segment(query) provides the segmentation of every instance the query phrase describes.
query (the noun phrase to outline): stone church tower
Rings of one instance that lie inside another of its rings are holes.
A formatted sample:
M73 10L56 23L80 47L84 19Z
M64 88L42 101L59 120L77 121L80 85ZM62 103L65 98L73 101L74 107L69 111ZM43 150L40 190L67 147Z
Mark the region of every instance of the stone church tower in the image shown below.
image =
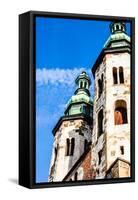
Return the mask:
M125 23L116 21L118 22L112 22L110 25L111 34L104 46L104 47L94 65L92 69L93 74L95 79L94 88L95 86L94 97L93 127L92 142L92 152L93 158L92 162L95 170L96 175L95 179L108 177L109 178L128 177L130 176L130 114L130 52L131 46L130 37L126 34L126 30Z
M53 130L54 139L52 155L51 163L50 168L49 182L56 181L62 181L63 179L76 162L82 155L87 149L91 142L92 136L92 125L93 107L93 103L91 99L89 89L91 82L89 77L84 70L77 78L76 80L77 88L75 92L74 96L72 96L68 103L64 113L64 116L61 117L55 126ZM82 174L81 170L78 172L80 177L83 176L80 174Z
M130 124L130 68L131 62L130 58L131 48L131 43L130 38L126 33L126 28L125 23L118 21L110 23L110 28L111 34L104 46L93 67L92 66L92 71L94 78L94 101L91 100L89 89L91 82L86 72L82 72L76 79L77 89L74 96L72 96L67 105L64 116L60 118L58 122L53 130L54 138L53 150L50 168L49 182L52 181L63 181L86 180L112 178L131 177L130 139L131 141Z

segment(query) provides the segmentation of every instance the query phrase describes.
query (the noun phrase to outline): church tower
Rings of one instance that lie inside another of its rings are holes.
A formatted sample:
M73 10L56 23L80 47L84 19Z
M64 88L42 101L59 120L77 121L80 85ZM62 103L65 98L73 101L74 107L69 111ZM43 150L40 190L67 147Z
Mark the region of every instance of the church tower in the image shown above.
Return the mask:
M129 177L130 175L130 113L130 52L131 46L130 37L126 33L126 27L125 23L119 21L115 21L110 24L110 28L111 34L104 46L104 47L94 65L92 69L93 74L95 79L95 85L93 121L93 126L92 143L93 151L92 149L93 158L92 162L95 169L95 173L96 179L101 178L108 178Z
M90 143L91 143L92 135L92 125L93 107L93 103L90 94L89 89L91 82L89 77L84 70L76 79L76 82L77 88L74 94L69 101L65 110L64 115L59 120L55 126L53 130L54 139L52 155L51 163L50 167L49 182L56 181L62 181L65 176L84 152L87 148Z

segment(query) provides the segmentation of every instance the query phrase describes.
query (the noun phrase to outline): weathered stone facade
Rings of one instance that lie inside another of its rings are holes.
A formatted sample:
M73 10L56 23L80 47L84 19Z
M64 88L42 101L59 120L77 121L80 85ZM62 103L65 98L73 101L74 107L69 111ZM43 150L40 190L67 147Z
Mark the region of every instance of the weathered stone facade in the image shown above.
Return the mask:
M116 158L120 157L130 162L130 54L125 52L118 54L109 54L105 55L104 59L104 63L102 62L99 67L95 73L95 91L94 104L93 127L92 142L93 146L93 163L95 167L97 178L104 178L106 172L110 166ZM115 105L116 100L125 101L127 106L127 123L118 125L115 125L114 119ZM117 67L118 71L120 66L123 66L124 72L124 84L118 84L114 85L112 71L113 73L113 67ZM103 110L103 133L98 137L98 114L101 109ZM98 87L97 82L103 73L103 91L99 99L98 95ZM99 165L98 153L102 151L101 161ZM124 154L121 154L120 148L123 147L124 149Z
M91 144L88 148L83 154L78 161L77 161L73 167L68 173L63 180L64 181L73 181L86 180L90 180L94 179L95 176L91 160L92 160L91 148Z
M86 73L84 72L77 77L76 82L79 86L74 95L71 99L65 112L66 116L58 124L55 129L53 149L50 170L49 181L65 181L88 180L96 179L130 177L131 166L130 157L130 142L131 138L130 127L130 95L131 91L130 64L131 64L130 57L130 39L125 32L125 24L120 22L111 23L111 35L107 41L101 53L95 63L92 69L94 80L94 98L92 103L89 90L90 80ZM73 153L67 156L67 147L72 139L73 137Z
M88 143L91 142L92 127L84 120L76 119L77 120L63 121L62 123L55 135L53 147L53 151L52 155L51 166L52 171L50 173L49 181L62 181L62 180L75 163L85 151L85 141L86 139ZM74 155L68 156L66 156L66 139L69 138L69 139L73 138L75 139L74 152L75 152ZM57 150L57 154L56 156L55 154L55 147ZM55 155L56 157L56 159L55 160Z
M112 164L108 170L106 176L107 180L109 178L122 178L129 177L131 176L130 171L131 167L130 169L130 163L125 160L118 158L112 163Z

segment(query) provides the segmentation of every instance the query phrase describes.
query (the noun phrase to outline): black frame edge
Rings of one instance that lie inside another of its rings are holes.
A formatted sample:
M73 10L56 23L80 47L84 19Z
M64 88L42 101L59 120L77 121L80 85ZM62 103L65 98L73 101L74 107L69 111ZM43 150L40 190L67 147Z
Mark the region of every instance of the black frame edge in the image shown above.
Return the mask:
M19 15L19 36L20 34L19 41L19 184L28 188L45 188L74 186L91 185L103 184L118 183L126 183L135 181L135 117L134 112L131 119L132 127L131 125L133 135L132 140L133 145L131 145L131 149L133 153L132 156L133 163L132 164L132 174L131 178L114 179L112 180L108 179L102 180L84 181L70 182L43 183L35 183L35 155L34 151L35 147L34 122L35 117L34 115L35 111L34 106L35 108L35 87L34 83L35 79L34 60L35 55L34 46L34 40L35 36L34 31L34 20L35 16L46 16L66 18L89 19L105 20L109 20L111 21L116 19L121 20L130 21L132 24L132 60L131 60L133 79L131 79L131 87L133 94L131 97L131 105L133 105L133 109L131 109L131 112L135 110L135 49L135 18L133 17L104 16L100 15L79 14L67 13L43 12L35 11L30 11Z
M31 148L30 141L31 143L30 137L31 133L30 132L30 121L29 117L30 97L30 89L29 91L30 85L30 64L30 13L28 12L23 14L19 15L19 185L25 186L26 187L31 188L31 168L30 163L31 159L30 148Z
M87 19L94 18L96 20L111 20L109 21L120 20L130 21L134 19L135 19L135 17L125 16L120 16L104 15L89 14L87 13L88 14L80 13L71 13L65 12L67 13L61 12L57 12L41 11L37 11L31 10L26 12L20 15L23 15L29 13L33 16L37 15L38 16L45 16L54 17L69 18L74 18Z

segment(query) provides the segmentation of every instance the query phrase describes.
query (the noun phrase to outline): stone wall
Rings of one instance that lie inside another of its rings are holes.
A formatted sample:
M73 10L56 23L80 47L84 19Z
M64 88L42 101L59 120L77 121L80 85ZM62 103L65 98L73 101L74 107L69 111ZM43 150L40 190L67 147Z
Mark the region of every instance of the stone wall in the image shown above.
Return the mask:
M87 180L91 180L95 178L95 176L93 168L91 161L92 159L91 148L88 153L86 155L84 159L80 161L80 162L76 168L74 168L74 169L70 174L66 180L67 181L72 181ZM75 175L77 172L77 180L75 180Z
M106 121L106 112L105 108L106 102L106 89L105 91L106 83L106 63L104 58L103 61L99 66L96 71L95 76L95 83L94 81L95 86L94 105L93 120L93 124L92 143L92 164L96 175L96 179L104 178L105 174L106 162L106 153L105 155L106 149L105 131L106 125L105 127ZM98 113L101 111L99 110L103 110L103 132L99 137L98 126ZM101 79L103 75L103 80L102 82L103 86L103 90L101 96L100 94L100 98L98 94L99 92L98 84L98 80L102 80ZM101 162L99 159L99 153L101 154L100 156Z
M77 172L78 176L78 180L86 180L95 178L98 179L102 179L106 177L106 173L116 159L120 158L130 162L130 106L130 53L114 53L112 54L106 54L101 63L95 73L94 94L93 121L93 127L89 126L86 121L81 119L75 120L71 120L63 121L55 135L53 149L50 171L49 181L62 181L76 162L81 156L84 152L84 141L92 142L92 149L86 157L80 164L72 173L67 180L74 180L75 173ZM116 125L114 120L115 104L116 100L121 100L126 102L127 118L127 123ZM114 84L113 79L113 67L116 67L119 71L119 67L123 67L124 77L124 83ZM129 172L128 167L121 167L122 164L118 163L114 168L114 176L121 176L119 177L129 176ZM73 156L66 156L66 138L75 138L75 145L74 152ZM101 110L103 110L102 133L99 133L99 126L98 115ZM102 85L103 89L101 95L99 95L99 90L98 81L102 79ZM58 148L56 162L55 159L55 148ZM120 149L123 147L123 150Z
M111 178L121 178L130 177L130 163L126 161L119 158L119 159L116 160L112 165L108 171L106 176L108 179Z
M130 53L114 53L112 54L106 54L102 62L97 69L95 73L95 87L94 106L93 119L93 123L92 146L93 144L92 153L92 163L96 174L96 178L104 178L106 172L114 161L119 157L126 160L130 163L130 91ZM115 125L114 121L114 117L115 105L116 100L125 100L127 107L127 114L128 122L125 124ZM120 68L118 67L123 67L124 73L124 84L113 84L113 67ZM103 134L98 137L98 114L101 108L103 111ZM103 91L99 99L98 95L98 81L101 77L103 73ZM121 146L125 149L123 155L120 150ZM99 151L101 157L101 161L99 164Z
M51 161L50 172L49 181L62 181L62 180L75 163L80 157L84 152L85 139L86 140L89 142L91 142L91 133L92 127L89 126L87 122L81 119L76 120L64 121L63 121L55 135L53 147L52 159ZM69 139L73 138L75 139L74 154L71 156L67 156L66 153L66 139L69 138ZM54 149L57 148L58 148L56 162L55 159L55 154ZM51 174L51 170L52 168L52 172Z
M106 132L107 158L107 169L108 169L114 160L118 157L120 157L130 162L130 54L128 53L122 53L118 54L114 54L106 55L106 104L105 109L106 107ZM116 100L123 100L126 102L127 106L127 113L128 123L119 125L115 125L114 120L114 116L115 104ZM124 71L124 84L118 84L114 85L113 83L112 68L115 67L118 69L121 65L122 66ZM124 154L122 155L120 151L120 146L124 146Z

